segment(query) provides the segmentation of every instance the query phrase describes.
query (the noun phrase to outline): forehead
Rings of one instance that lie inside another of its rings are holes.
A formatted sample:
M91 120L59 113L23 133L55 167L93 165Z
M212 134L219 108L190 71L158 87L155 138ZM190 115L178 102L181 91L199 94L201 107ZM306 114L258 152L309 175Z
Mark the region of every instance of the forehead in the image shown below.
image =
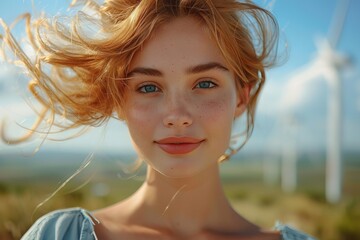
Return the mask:
M191 65L200 64L206 62L218 62L225 65L225 61L218 46L212 38L206 26L198 20L192 17L178 17L158 27L153 33L151 38L146 41L143 46L135 55L130 65L130 69L136 67L150 67L159 68L172 66L177 69L187 68Z

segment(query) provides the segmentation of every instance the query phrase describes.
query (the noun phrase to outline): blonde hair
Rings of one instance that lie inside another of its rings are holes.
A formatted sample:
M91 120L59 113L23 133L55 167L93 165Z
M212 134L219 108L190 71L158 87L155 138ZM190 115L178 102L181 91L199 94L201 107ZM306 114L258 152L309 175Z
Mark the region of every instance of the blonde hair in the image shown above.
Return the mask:
M259 94L265 82L265 68L272 66L275 62L278 34L277 22L270 12L248 1L240 2L233 0L106 0L102 5L91 0L73 1L73 6L85 7L69 20L59 17L48 19L43 17L31 22L29 13L22 16L27 22L27 36L36 54L35 60L30 60L13 37L7 25L2 23L5 33L2 37L3 43L8 46L25 66L31 77L29 88L34 97L42 104L43 110L38 113L38 120L34 125L29 134L19 139L9 140L2 128L2 138L9 143L17 143L25 141L38 130L41 123L50 120L51 126L56 125L62 130L66 130L86 126L100 126L114 116L117 109L121 109L125 101L126 79L129 65L134 55L159 25L167 22L172 18L182 16L193 16L204 23L221 51L228 65L235 74L239 93L245 84L252 87L247 107L247 126L246 133L247 139L253 131L255 108ZM57 122L58 116L67 119L66 124Z

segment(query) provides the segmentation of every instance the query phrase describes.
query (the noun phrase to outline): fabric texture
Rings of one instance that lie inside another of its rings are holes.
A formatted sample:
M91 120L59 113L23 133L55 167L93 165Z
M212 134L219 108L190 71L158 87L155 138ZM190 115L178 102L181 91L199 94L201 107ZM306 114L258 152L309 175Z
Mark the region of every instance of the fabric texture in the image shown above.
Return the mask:
M89 212L83 209L79 208L71 208L51 212L38 219L33 225L25 234L20 240L46 240L50 239L57 240L77 240L75 239L84 240L97 240L93 226L97 220L91 216Z
M43 240L47 239L60 240L98 240L94 230L94 225L100 222L94 218L89 211L81 208L71 208L69 209L58 210L47 214L37 220L21 239L22 240ZM277 222L274 229L281 232L282 240L314 240L316 239L304 233L298 231L286 225Z

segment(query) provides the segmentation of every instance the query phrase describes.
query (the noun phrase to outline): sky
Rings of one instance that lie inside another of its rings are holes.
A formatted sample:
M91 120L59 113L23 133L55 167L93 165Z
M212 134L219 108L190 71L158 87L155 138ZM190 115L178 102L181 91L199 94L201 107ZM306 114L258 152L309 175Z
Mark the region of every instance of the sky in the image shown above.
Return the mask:
M316 45L324 46L322 39L327 38L331 31L335 17L335 11L345 5L346 0L304 0L300 1L278 0L257 0L255 2L271 11L277 19L280 29L280 40L279 44L280 56L285 60L280 64L267 72L268 79L258 105L255 128L252 136L242 151L246 153L274 153L283 151L291 139L299 151L308 152L320 152L326 149L329 85L326 79L319 77L305 80L300 77L304 71L313 65L319 49ZM353 151L360 152L360 142L358 138L360 134L360 45L360 33L359 29L360 21L360 1L350 0L350 2L341 36L335 51L351 61L339 70L342 87L342 144L344 152ZM44 144L40 139L14 147L0 143L0 152L14 152L18 151L29 152L33 151L42 144L41 149L72 151L89 151L95 149L107 151L133 152L130 139L125 124L115 121L111 121L106 128L94 129L79 138L63 142L46 141ZM17 124L30 127L34 117L26 102L32 99L26 91L24 82L19 76L19 70L0 61L0 118L7 118L9 132L14 136L19 136L21 128ZM38 14L43 10L50 15L66 12L70 0L34 0L32 5L32 0L0 1L0 16L8 25L20 14L27 12ZM23 35L23 28L14 28L14 34L17 38ZM235 125L234 130L241 129L240 122Z

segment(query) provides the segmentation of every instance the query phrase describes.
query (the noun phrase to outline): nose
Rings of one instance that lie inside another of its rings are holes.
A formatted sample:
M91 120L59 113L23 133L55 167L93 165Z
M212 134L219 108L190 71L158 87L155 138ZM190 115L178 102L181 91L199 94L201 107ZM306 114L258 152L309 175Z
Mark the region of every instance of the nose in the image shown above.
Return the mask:
M164 126L169 128L174 127L185 127L189 126L193 123L193 119L190 113L189 108L191 103L186 103L186 101L177 99L178 100L168 100L166 104L165 105L165 112L164 116L163 121Z

